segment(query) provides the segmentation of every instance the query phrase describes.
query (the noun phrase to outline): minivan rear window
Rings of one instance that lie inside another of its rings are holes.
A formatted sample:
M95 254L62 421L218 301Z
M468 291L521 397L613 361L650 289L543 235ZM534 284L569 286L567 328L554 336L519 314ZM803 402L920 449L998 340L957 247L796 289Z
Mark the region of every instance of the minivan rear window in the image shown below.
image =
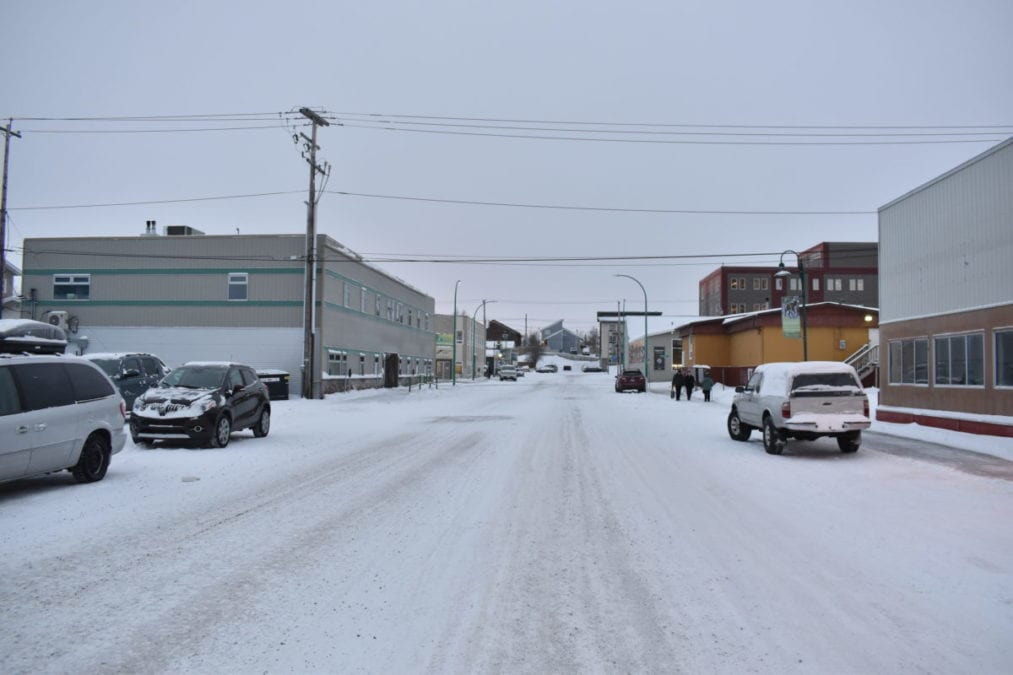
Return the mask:
M67 363L66 367L70 373L75 398L78 402L94 400L114 395L114 390L108 380L104 377L94 368L88 365L79 363Z
M18 395L16 386L10 369L6 367L0 367L0 416L13 414L21 411L20 401Z
M31 364L20 364L11 366L17 379L22 396L23 409L29 411L73 404L75 400L72 385L62 363L33 363Z

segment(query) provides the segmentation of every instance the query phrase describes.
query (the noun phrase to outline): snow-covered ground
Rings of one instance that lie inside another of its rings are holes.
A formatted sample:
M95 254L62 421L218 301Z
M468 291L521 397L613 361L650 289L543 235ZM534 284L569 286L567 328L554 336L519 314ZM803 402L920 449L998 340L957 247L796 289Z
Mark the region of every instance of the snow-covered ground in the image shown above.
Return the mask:
M878 451L870 438L856 455L843 455L830 440L791 445L780 458L764 454L759 438L737 444L724 431L730 392L718 391L713 402L671 400L659 383L646 395L613 393L611 375L578 371L527 375L516 382L461 380L455 388L355 392L318 401L275 402L271 435L263 440L242 431L225 450L126 446L101 483L77 486L67 473L0 485L0 668L1 672L605 672L1008 673L1013 669L1013 483ZM876 423L881 431L926 433L933 441L952 442L952 432ZM969 439L968 446L1002 455L1013 449L1010 439Z

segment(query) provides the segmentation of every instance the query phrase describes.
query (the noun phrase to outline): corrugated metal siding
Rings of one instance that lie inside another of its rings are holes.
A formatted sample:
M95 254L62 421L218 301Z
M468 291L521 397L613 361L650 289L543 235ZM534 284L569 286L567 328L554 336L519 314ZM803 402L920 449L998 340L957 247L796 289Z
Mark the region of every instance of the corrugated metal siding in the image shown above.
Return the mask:
M1008 144L972 162L882 208L879 215L880 253L880 299L881 323L1013 302L1013 153L1013 144Z
M171 367L177 367L188 361L212 361L224 360L240 362L251 366L255 369L281 369L291 374L290 391L295 396L301 391L302 333L300 328L259 329L239 328L161 328L143 327L93 326L88 329L89 345L88 352L112 352L141 351L155 354Z

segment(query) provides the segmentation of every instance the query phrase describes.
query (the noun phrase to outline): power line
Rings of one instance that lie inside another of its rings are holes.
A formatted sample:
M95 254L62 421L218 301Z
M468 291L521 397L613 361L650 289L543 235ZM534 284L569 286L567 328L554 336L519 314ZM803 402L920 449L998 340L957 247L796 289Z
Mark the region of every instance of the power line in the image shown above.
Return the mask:
M172 128L150 129L38 129L26 128L22 130L26 133L35 134L136 134L159 133L178 133L255 130L274 129L288 129L293 125L281 124L267 125L196 128ZM308 126L302 124L298 124L294 126Z
M680 214L703 215L707 214L724 215L873 215L878 211L840 211L826 210L810 211L732 210L678 209L610 207L571 205L562 205L453 199L353 192L330 190L329 193L345 196L366 198L470 205L541 209L635 213Z
M367 124L355 124L346 122L341 125L346 128L357 128L414 133L487 137L535 140L549 140L614 143L694 145L768 146L839 146L910 145L988 143L996 143L1005 139L1002 135L983 139L910 140L882 140L866 141L862 140L842 141L762 141L655 139L558 136L560 135L534 134L497 133L435 129L408 128L388 125L378 126Z
M788 125L766 124L704 124L682 123L630 122L562 120L525 119L486 117L464 117L425 115L342 112L329 113L337 117L352 116L365 117L370 119L383 118L438 120L473 122L492 122L514 124L540 124L600 126L630 126L672 128L693 128L770 129L942 129L1013 129L1013 124L953 125Z
M196 202L263 197L296 194L304 194L302 190L282 191L212 196L185 198L106 203L30 206L13 208L10 210L28 211L74 209L116 207Z

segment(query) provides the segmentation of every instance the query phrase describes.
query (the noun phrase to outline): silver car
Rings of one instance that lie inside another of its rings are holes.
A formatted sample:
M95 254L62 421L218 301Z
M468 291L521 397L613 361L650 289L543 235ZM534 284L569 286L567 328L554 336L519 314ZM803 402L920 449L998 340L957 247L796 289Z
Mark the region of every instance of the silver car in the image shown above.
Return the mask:
M728 433L734 440L747 441L753 429L762 429L764 448L770 454L781 454L788 439L812 440L824 436L835 437L841 452L852 453L859 449L862 429L867 429L871 424L868 399L853 366L839 362L764 363L756 368L745 387L737 387L727 422Z
M125 443L125 406L122 398L111 381L99 367L84 359L66 356L2 355L0 359L0 481L13 480L68 469L77 481L83 483L101 480L106 474L112 456L121 450Z

